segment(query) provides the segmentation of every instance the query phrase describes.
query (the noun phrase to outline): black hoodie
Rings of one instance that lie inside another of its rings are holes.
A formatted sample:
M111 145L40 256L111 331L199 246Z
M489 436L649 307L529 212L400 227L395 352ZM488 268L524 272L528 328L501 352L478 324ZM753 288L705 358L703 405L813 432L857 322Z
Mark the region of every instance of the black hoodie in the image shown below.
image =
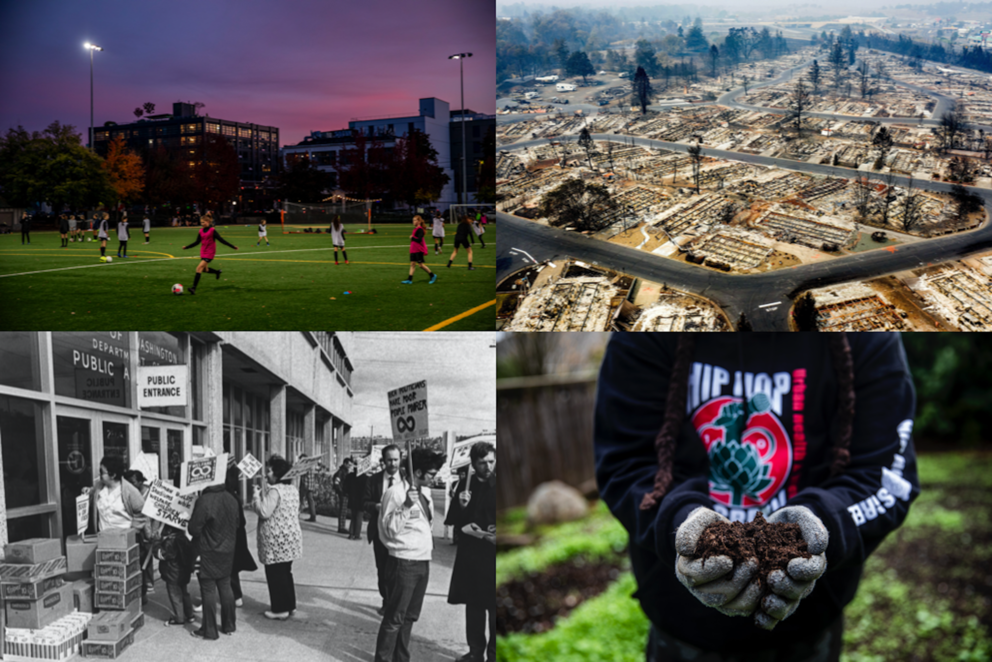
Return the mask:
M607 348L599 378L595 416L595 449L597 478L602 498L629 532L632 567L640 588L635 595L655 627L702 649L725 652L774 648L814 635L830 625L854 597L866 557L905 519L910 503L919 493L915 454L911 440L915 394L899 335L878 333L848 334L854 362L855 410L849 463L840 475L830 477L838 385L825 334L698 334L688 382L687 414L676 444L672 483L658 506L641 511L642 496L651 491L658 464L654 441L663 421L669 378L678 339L676 334L614 334ZM701 604L675 577L675 532L695 507L706 506L734 520L752 521L759 509L767 515L785 505L804 505L823 521L829 532L827 571L793 615L769 632L756 628L752 618L729 617Z

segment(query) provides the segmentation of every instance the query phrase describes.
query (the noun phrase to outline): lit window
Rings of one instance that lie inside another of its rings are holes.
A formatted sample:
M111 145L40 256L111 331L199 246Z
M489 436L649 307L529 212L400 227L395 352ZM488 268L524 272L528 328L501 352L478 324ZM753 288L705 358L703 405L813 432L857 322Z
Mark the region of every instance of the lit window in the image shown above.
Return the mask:
M219 123L212 123L208 122L206 125L206 131L210 133L220 133L220 127Z

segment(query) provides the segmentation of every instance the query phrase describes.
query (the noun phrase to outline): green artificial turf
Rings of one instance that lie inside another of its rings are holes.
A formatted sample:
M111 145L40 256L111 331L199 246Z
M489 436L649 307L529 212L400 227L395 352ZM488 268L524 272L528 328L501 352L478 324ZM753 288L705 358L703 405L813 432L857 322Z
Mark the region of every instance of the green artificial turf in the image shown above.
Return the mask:
M418 268L412 285L400 284L408 275L410 226L378 225L376 235L346 234L349 264L335 265L330 234L283 234L279 227L269 227L269 246L256 247L257 229L253 226L220 226L221 235L239 248L238 252L218 243L217 257L210 265L224 271L219 281L211 274L203 274L196 294L172 295L172 284L179 283L189 290L199 258L199 246L184 252L183 246L195 241L197 228L154 228L148 246L141 231L132 228L127 260L116 259L118 243L113 235L106 248L113 263L100 263L98 241L74 243L63 249L57 232L31 232L32 244L22 246L19 234L0 236L0 328L7 330L289 330L312 329L357 330L490 330L494 329L495 225L487 226L487 248L474 244L474 271L467 271L465 250L460 250L453 267L446 268L455 229L449 226L443 254L435 256L430 235L426 264L439 275L436 284L428 285L428 275Z

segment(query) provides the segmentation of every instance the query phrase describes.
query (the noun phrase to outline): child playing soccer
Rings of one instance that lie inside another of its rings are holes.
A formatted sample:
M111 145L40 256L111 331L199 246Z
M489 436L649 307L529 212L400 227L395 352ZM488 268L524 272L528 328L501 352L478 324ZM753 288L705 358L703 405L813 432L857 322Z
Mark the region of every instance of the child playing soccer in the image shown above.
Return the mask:
M127 258L127 242L129 238L128 229L128 220L125 212L124 214L119 222L117 231L119 243L118 254L118 258ZM123 257L121 254L123 249Z
M150 230L151 222L147 215L143 219L143 232L145 236L145 243L146 245L150 243Z
M259 246L261 241L264 239L267 246L271 246L267 238L267 231L266 220L264 216L258 226L258 236L259 238L255 246Z
M485 230L484 226L486 222L485 214L478 213L474 222L474 231L478 238L482 248L485 248L485 243L483 237Z
M472 221L468 215L463 215L457 228L454 249L446 267L450 268L457 254L459 247L463 246L468 251L468 270L476 270L472 265L472 249L469 243L470 238L474 244L474 234L472 230Z
M411 235L410 252L410 260L409 277L400 283L407 284L413 284L412 278L415 270L418 265L430 275L429 285L437 281L437 274L433 273L430 269L424 262L424 258L427 253L427 247L424 239L425 235L425 221L420 215L416 215L413 219L414 230Z
M67 235L70 230L69 218L65 214L61 214L59 221L59 230L61 239L61 243L60 247L67 247L68 243Z
M109 213L104 212L98 223L97 230L97 236L101 243L100 251L101 253L101 257L105 257L106 246L109 239Z
M340 215L336 215L330 227L332 238L332 242L334 249L334 254L335 264L339 265L337 254L339 249L341 250L346 264L349 264L345 247L345 242L344 237L345 231L340 219Z
M206 272L215 274L218 281L221 275L221 270L210 268L209 263L216 257L216 242L218 241L238 251L238 247L231 244L222 238L213 226L213 219L212 212L208 212L200 219L201 227L196 241L188 246L183 246L184 250L191 248L202 243L200 254L201 260L197 267L193 286L188 289L190 294L194 294L202 273Z
M443 242L445 235L444 224L444 220L441 214L438 210L435 210L432 220L432 235L434 239L435 249L435 254L439 254L443 246Z

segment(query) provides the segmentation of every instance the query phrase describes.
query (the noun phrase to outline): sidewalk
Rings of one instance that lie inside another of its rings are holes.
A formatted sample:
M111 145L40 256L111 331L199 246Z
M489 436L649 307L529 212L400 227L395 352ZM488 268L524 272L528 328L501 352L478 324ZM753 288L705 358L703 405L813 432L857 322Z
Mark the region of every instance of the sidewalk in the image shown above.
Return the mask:
M182 627L163 625L170 613L164 584L158 575L154 591L145 607L145 625L137 632L134 644L117 659L123 662L270 662L277 660L297 662L372 662L380 619L375 610L381 605L372 546L363 535L361 541L349 541L345 534L337 534L337 518L318 516L316 524L302 520L304 557L293 564L298 606L296 614L287 621L270 621L261 614L270 607L263 565L255 573L240 573L245 605L237 610L237 632L232 636L223 636L217 641L203 641L190 636L193 625ZM435 544L429 585L420 619L414 624L410 655L414 662L453 660L466 652L464 606L447 604L447 596L456 548L443 538L442 512L434 515ZM246 511L249 546L257 562L255 538L257 518L253 512ZM189 585L195 603L199 603L199 587L195 576Z

